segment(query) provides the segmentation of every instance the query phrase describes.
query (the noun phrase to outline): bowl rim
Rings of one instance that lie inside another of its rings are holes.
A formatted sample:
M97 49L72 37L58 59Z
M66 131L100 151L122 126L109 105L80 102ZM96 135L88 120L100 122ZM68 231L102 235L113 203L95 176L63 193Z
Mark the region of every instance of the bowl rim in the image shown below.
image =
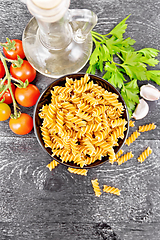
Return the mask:
M65 166L80 169L89 169L98 167L107 162L107 160L99 160L99 163L97 164L91 163L93 164L87 165L82 168L78 165L72 165L67 162L63 162L50 154L47 150L47 149L42 143L39 138L37 130L36 122L37 108L39 104L41 99L43 96L51 86L53 84L55 85L53 86L58 86L58 83L57 85L55 84L61 80L63 81L66 80L66 77L75 79L75 76L79 77L78 78L82 77L87 73L80 72L79 73L75 73L67 74L55 79L51 78L53 81L42 91L34 107L33 116L33 122L34 132L38 142L43 150L45 152L49 155L51 159L56 161ZM126 114L126 122L127 120L126 128L128 128L124 131L126 132L123 142L116 153L117 154L123 146L124 145L128 135L129 131L129 115L127 106L122 96L118 90L110 83L105 79L95 74L88 74L91 80L95 80L92 78L97 78L101 81L106 83L109 87L113 88L116 94L121 98L120 101L122 100L122 103L124 107ZM95 162L98 161L97 159ZM65 79L62 79L63 78Z

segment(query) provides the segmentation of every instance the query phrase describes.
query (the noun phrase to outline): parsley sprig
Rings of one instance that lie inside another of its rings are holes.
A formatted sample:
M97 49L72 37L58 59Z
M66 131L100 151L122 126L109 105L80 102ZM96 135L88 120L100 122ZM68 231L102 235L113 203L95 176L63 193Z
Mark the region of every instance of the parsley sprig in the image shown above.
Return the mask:
M133 46L136 41L129 37L124 39L123 35L127 27L126 21L130 15L129 15L118 24L108 34L104 35L98 33L92 30L92 37L95 47L93 52L90 57L89 64L89 68L87 69L87 73L95 74L96 70L98 70L104 74L103 77L105 79L116 87L120 90L121 94L125 101L129 112L129 116L131 117L136 105L139 101L139 88L136 80L151 80L155 82L160 86L160 70L148 70L147 67L150 66L154 67L160 62L155 58L158 54L159 50L152 48L144 48L136 51Z

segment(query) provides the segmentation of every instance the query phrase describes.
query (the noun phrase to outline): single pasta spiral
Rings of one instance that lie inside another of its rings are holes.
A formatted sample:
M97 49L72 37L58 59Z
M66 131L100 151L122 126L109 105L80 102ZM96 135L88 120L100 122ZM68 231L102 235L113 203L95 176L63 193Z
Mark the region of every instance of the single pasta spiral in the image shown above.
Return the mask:
M130 137L128 138L127 139L125 143L125 144L129 145L128 146L136 140L140 134L137 130L136 131L132 133Z
M129 122L129 126L132 127L136 126L135 125L135 121L130 120Z
M111 124L112 128L119 127L117 126L125 125L127 123L125 119L119 119L121 118L113 120L112 119Z
M87 174L88 170L84 169L78 169L69 167L68 170L70 173L74 173L75 174L87 176Z
M99 186L98 179L94 179L96 180L91 180L91 181L93 188L94 191L96 196L100 197L101 193L102 194Z
M73 82L74 82L72 78L70 78L66 77L66 87L71 87L72 84L73 86Z
M143 132L153 130L157 127L156 126L154 123L151 123L146 125L140 126L139 127L139 132Z
M56 161L54 160L48 164L47 167L48 167L51 172L53 168L54 169L59 163Z
M75 89L76 89L80 86L86 85L85 84L88 82L89 78L89 77L86 73L83 78L82 76L80 80L76 80L73 82L74 88Z
M145 161L144 160L152 153L152 150L149 146L145 151L144 150L140 156L139 156L137 160L141 163Z
M42 126L41 129L42 133L42 137L45 144L45 147L49 147L52 148L53 146L53 141L52 143L51 138L47 128Z
M48 112L48 110L49 106L47 105L43 105L42 109L40 109L40 111L39 115L42 119L45 118L45 117Z
M57 121L56 119L58 130L59 128L60 135L63 136L64 134L63 128L64 120L64 115L62 111L58 111L60 112L57 112Z
M118 165L120 165L125 162L132 158L134 155L133 156L132 152L129 152L125 154L119 158L117 160Z
M86 85L82 85L76 88L75 91L77 93L81 93L89 90L93 88L93 83L94 85L93 81L89 81L91 82L84 84Z
M122 191L117 188L105 185L103 187L103 191L107 193L111 193L119 196L120 195L120 191Z

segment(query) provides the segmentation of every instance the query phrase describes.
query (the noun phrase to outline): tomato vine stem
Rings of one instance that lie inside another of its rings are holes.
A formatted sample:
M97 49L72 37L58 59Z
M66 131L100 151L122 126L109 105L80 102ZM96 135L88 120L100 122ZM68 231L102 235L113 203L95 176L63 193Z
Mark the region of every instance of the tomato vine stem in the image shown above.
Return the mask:
M0 58L4 66L6 75L5 75L4 79L2 79L0 84L1 84L2 87L4 83L7 78L8 82L5 86L2 92L0 93L0 97L2 97L2 96L7 89L9 89L12 99L13 102L14 114L11 116L16 119L17 118L18 118L20 114L17 112L17 108L20 108L17 105L16 100L15 100L11 85L11 80L12 78L9 72L6 61L11 61L7 59L2 55L1 51L0 54ZM17 82L21 84L21 81L16 79L16 83ZM15 82L15 79L14 80Z

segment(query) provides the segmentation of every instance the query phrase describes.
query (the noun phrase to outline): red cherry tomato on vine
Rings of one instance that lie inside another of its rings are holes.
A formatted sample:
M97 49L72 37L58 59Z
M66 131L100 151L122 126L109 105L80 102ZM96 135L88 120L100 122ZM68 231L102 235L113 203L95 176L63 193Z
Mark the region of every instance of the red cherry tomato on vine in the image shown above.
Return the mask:
M28 134L32 129L33 127L33 120L31 116L25 113L21 113L20 117L16 119L10 118L9 122L9 126L10 128L15 134L22 135Z
M15 41L15 51L14 49L8 50L7 47L3 47L3 51L5 56L10 59L15 60L17 60L17 55L21 56L19 57L23 59L25 58L25 56L23 48L22 41L17 39L12 39L11 42Z
M11 64L10 68L10 72L13 77L17 79L19 79L24 82L26 81L24 80L28 79L29 82L31 82L35 79L36 75L36 71L30 64L27 60L23 60L23 63L19 69L18 67L16 68L12 67L15 65Z
M40 95L40 91L39 90L35 85L31 84L30 84L25 88L16 88L15 95L16 101L21 105L25 107L30 107L36 104L37 100Z
M13 102L10 91L11 90L7 89L0 99L0 101L4 98L5 98L4 103L9 104L11 104ZM16 89L14 84L12 83L11 82L11 86L13 94L14 96L15 93L15 89ZM8 81L6 80L4 83L4 85L7 85Z
M11 111L10 107L5 103L0 102L0 121L4 121L8 119L10 117Z
M3 65L2 61L0 61L0 78L3 78L5 74L5 69Z

